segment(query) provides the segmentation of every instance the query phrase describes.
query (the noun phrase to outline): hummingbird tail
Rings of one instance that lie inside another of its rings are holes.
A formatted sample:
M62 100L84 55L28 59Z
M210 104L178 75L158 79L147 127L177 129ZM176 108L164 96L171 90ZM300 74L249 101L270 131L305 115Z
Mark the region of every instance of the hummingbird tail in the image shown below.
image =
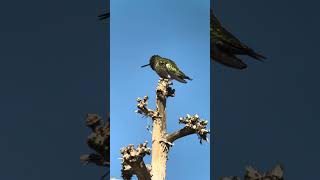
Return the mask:
M185 75L181 75L179 76L175 76L177 77L173 78L182 83L186 83L188 82L184 79L193 80L191 78Z
M185 79L179 78L174 79L182 83L187 83L187 81Z
M256 51L251 50L248 54L249 56L257 60L262 61L265 59L266 59L266 57L262 55L255 52Z
M185 79L192 80L193 80L193 79L187 76L185 76Z

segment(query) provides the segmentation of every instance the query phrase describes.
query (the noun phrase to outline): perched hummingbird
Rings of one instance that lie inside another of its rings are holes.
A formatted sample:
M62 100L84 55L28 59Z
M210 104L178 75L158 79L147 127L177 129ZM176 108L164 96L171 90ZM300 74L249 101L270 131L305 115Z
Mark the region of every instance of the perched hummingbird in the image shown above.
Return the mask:
M102 14L98 16L99 20L103 20L109 18L110 17L110 13L106 13Z
M192 79L183 73L177 66L174 61L170 60L171 59L164 58L158 55L153 55L150 59L148 64L141 66L142 67L151 66L152 69L162 78L171 80L174 79L182 83L186 83L188 82L184 79L192 80Z
M227 66L232 67L238 69L243 69L247 67L247 66L241 59L236 56L238 55L247 55L257 60L261 60L266 58L265 57L255 52L255 51L244 44L238 39L223 27L220 22L215 16L212 10L211 9L210 16L210 44L211 48L210 49L211 59L216 61Z

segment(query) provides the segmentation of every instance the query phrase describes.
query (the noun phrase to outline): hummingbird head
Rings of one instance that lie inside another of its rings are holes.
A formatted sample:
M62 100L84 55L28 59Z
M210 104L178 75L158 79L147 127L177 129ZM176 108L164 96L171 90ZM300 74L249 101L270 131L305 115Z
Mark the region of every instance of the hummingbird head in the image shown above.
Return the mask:
M154 71L154 67L158 58L162 58L158 55L154 55L150 58L149 62L150 63L142 66L140 67L142 68L147 66L151 66L151 67Z

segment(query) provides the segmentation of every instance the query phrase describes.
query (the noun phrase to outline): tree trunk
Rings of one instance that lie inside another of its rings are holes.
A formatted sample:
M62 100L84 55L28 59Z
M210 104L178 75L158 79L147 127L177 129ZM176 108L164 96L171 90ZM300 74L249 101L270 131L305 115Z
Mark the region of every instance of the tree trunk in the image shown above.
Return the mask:
M152 156L151 167L143 168L147 166L143 163L143 158L146 154L150 155L150 148L147 148L147 142L139 145L135 150L133 144L121 149L122 157L122 177L127 177L130 179L133 175L137 175L139 180L146 179L142 176L144 172L147 176L145 177L152 180L166 180L166 167L169 149L173 144L174 141L180 138L193 134L197 134L200 140L200 143L208 140L207 136L210 132L206 128L208 121L204 120L201 120L197 114L193 116L187 114L187 116L179 118L179 124L184 124L185 127L170 134L167 133L166 114L166 103L167 97L175 97L175 90L169 86L173 84L169 80L160 78L156 91L156 110L148 109L148 96L146 96L142 99L137 97L137 108L136 112L147 117L151 117L153 121L152 140L152 148L151 152ZM144 166L139 165L135 166L131 162L142 162ZM143 171L141 175L133 170L135 170ZM130 176L127 176L126 173Z
M158 117L153 118L152 144L152 180L165 180L166 176L166 166L168 153L168 149L165 142L164 143L164 139L166 132L166 95L166 91L167 85L168 84L164 83L165 84L159 83L157 90L156 105L157 107Z

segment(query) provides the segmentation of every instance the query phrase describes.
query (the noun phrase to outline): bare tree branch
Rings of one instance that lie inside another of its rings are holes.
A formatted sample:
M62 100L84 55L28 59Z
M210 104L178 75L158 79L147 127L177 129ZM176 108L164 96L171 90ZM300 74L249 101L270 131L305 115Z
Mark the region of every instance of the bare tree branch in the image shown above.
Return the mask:
M148 107L148 98L149 100L148 96L144 96L144 97L142 100L141 98L137 98L137 102L138 102L137 106L138 110L136 110L136 113L142 114L144 116L151 117L152 119L158 116L158 113L157 112L153 110L148 108L147 105Z
M185 127L181 129L168 135L167 136L167 142L172 143L169 145L173 144L174 141L178 139L189 135L197 133L196 132L196 131L188 127Z
M131 144L126 147L122 148L120 151L122 155L122 176L124 180L130 180L134 174L137 176L139 180L151 180L151 173L150 175L151 168L146 165L143 160L144 156L146 155L150 155L151 153L151 149L147 147L147 140L144 144L139 144L137 148L135 150L134 145Z
M185 124L185 127L180 130L179 130L168 135L167 134L167 138L166 138L169 143L173 143L176 140L185 136L193 134L197 134L200 140L200 142L201 144L204 139L204 141L208 141L207 135L209 132L210 131L206 129L207 127L208 121L204 120L201 120L197 114L193 116L187 114L187 116L183 118L182 117L179 119L179 123L181 124Z

